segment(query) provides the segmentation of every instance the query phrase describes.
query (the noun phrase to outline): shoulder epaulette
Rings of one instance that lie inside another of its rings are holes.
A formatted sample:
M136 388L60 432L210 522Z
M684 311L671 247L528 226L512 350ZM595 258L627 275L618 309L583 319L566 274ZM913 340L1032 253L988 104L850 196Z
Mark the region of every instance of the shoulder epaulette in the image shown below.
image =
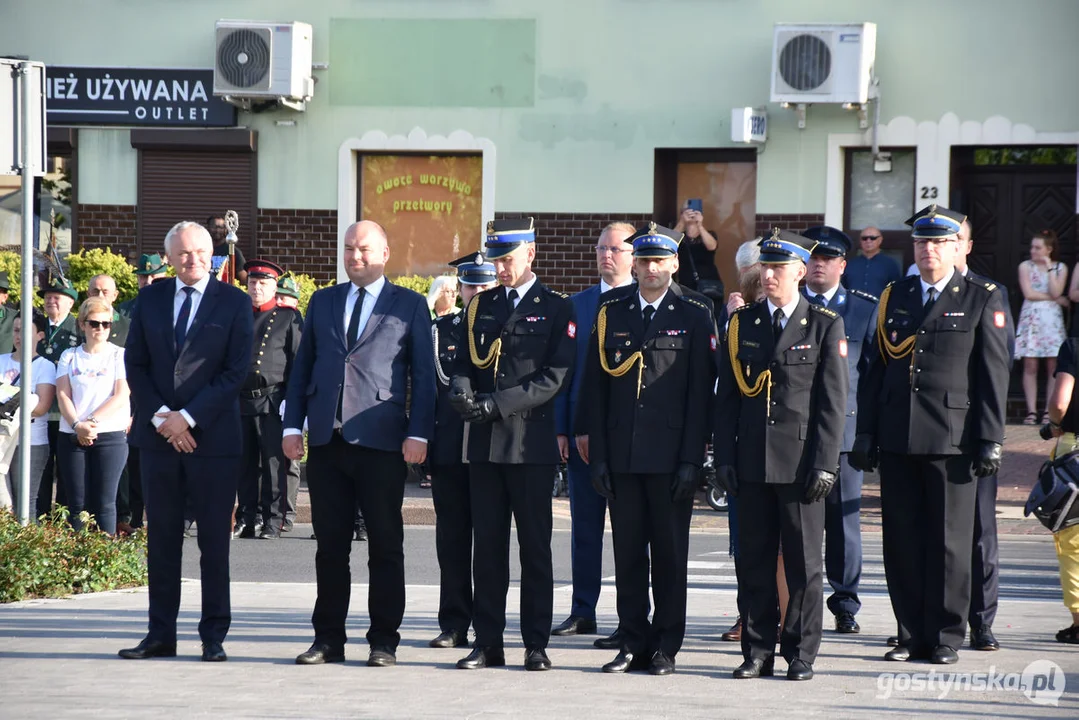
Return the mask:
M856 289L848 289L847 293L861 298L869 301L875 303L880 302L878 297L864 291Z
M839 315L834 311L824 307L817 305L813 303L809 303L810 308L815 311L819 312L833 319Z
M745 304L734 310L735 313L739 313L753 308L761 304L764 300L759 300L752 303Z
M604 307L620 301L627 298L634 296L631 295L616 295L605 300L601 303L600 307Z
M548 292L553 295L563 298L569 298L568 294L555 290L549 286L543 285L542 287Z
M687 303L691 304L704 310L710 313L711 311L709 307L703 302L695 298L689 297L685 295L679 295L678 297L683 301Z

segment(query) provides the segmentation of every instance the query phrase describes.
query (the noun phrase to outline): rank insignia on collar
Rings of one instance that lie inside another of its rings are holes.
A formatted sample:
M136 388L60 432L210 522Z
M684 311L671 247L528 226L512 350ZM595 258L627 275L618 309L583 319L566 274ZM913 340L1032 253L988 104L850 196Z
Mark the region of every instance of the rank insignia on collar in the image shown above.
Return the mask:
M800 322L800 324L804 326L807 325L807 321L808 322L806 318L802 318Z
M759 325L761 322L760 318L756 318L754 323L755 325Z
M843 305L846 301L846 295L844 294L840 294L837 300L837 304Z
M540 303L540 300L539 296L535 296L533 301L537 304Z

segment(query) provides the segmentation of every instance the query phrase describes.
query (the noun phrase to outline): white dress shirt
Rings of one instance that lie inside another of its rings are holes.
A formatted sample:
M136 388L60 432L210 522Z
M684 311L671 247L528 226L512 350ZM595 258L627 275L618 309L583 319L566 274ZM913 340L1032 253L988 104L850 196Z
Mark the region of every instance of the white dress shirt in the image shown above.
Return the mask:
M939 299L949 284L955 272L953 268L953 272L937 283L932 285L928 283L923 279L920 279L922 293L921 297L923 306L928 300L928 291L930 287L935 288L935 298Z
M516 309L517 306L523 298L530 290L537 280L537 276L533 274L531 278L526 282L514 288L507 287L505 290L508 300L508 294L511 289L516 289L518 296L516 302L513 303L512 309Z
M781 327L785 329L787 323L792 316L798 304L800 296L796 295L794 301L780 308L774 305L770 299L767 300L767 305L769 313L769 317L774 317L776 309L782 309L783 315L780 322Z
M365 293L361 309L357 335L357 339L362 336L367 323L372 315L374 306L386 283L385 275L380 277L363 288ZM344 325L346 339L348 329L358 296L359 286L352 284L345 304Z
M653 302L646 301L639 291L638 296L641 305L640 309L643 318L644 308L650 305L654 311L659 311L659 306L668 291L669 291L670 285L669 285L660 296Z
M210 274L206 274L203 278L189 287L194 287L194 292L190 293L191 304L187 322L187 330L189 331L211 278ZM186 285L179 278L175 278L173 318L173 327L175 328L182 306L187 296L182 290ZM185 409L180 408L179 412L191 428L196 427L196 422ZM159 427L165 420L156 416L150 420L155 427ZM172 411L168 406L162 405L157 412L163 413Z

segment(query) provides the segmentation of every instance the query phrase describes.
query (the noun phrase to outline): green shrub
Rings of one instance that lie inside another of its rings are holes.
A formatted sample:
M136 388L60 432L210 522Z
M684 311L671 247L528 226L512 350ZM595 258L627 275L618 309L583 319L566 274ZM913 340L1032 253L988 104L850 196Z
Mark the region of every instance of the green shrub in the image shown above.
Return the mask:
M393 279L392 282L397 285L403 287L413 290L426 297L434 278L430 276L424 276L412 275L410 276L401 276Z
M80 294L80 298L84 300L89 281L98 274L106 274L112 277L116 283L119 294L117 303L133 298L138 293L138 285L134 269L125 256L114 253L107 249L94 248L69 255L66 260L68 267L66 275Z
M77 593L95 592L144 585L148 582L145 559L146 543L145 531L129 537L111 537L97 530L89 521L83 531L75 531L69 526L67 509L61 507L42 519L39 525L21 526L10 510L0 510L0 603L43 597L59 597ZM93 520L84 513L84 520Z
M312 294L317 290L332 287L335 283L332 281L322 285L317 284L313 278L305 274L293 274L292 277L296 280L300 294L298 307L301 313L306 314L307 307Z

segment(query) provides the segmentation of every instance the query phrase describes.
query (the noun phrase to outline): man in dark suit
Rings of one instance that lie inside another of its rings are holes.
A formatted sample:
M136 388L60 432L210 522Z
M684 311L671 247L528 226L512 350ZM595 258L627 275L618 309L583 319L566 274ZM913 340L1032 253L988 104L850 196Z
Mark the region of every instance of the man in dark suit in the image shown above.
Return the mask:
M176 271L176 280L156 283L143 290L133 315L125 355L127 374L136 407L130 442L139 448L144 479L148 517L149 633L137 647L121 650L119 655L132 660L176 655L176 622L181 593L181 562L185 508L190 504L199 527L198 542L201 553L202 617L199 624L203 661L227 660L222 644L230 626L229 553L231 517L239 468L241 433L238 391L247 373L252 339L250 302L241 290L213 279L210 274L212 243L207 231L195 222L180 222L166 236L166 250Z
M390 252L384 228L370 220L352 224L345 232L343 259L349 282L315 292L309 303L302 338L288 382L283 444L286 456L298 460L304 455L302 427L308 419L308 481L316 540L317 597L312 616L315 638L310 648L296 658L297 665L343 662L351 579L349 562L357 500L366 521L369 543L369 666L395 666L405 602L402 503L408 463L423 463L434 431L436 384L429 311L424 296L388 282L383 272Z
M602 668L605 673L623 673L633 669L648 669L652 675L670 675L685 635L689 530L692 508L709 433L708 418L714 383L716 335L709 306L686 294L670 279L678 267L678 250L681 234L653 224L631 237L639 285L635 293L604 296L588 346L588 384L580 400L588 409L590 473L595 492L610 501L614 543L618 612L622 638L619 654ZM649 622L649 572L656 611Z
M978 477L993 475L999 470L1004 428L1004 408L1008 380L1007 313L994 283L965 277L955 269L962 215L933 205L914 221L912 234L919 275L906 277L890 285L880 299L876 341L869 349L867 367L859 382L857 435L849 458L852 466L869 471L880 463L884 564L893 608L901 630L900 645L886 654L888 660L927 659L936 664L956 663L964 636L971 595L971 563Z
M587 464L589 436L584 429L573 427L585 371L585 359L588 342L577 342L577 360L571 381L556 398L555 409L559 449L563 460L568 465L568 483L571 513L571 560L573 592L569 617L551 631L553 636L596 633L596 609L602 580L602 551L607 501L592 488ZM596 258L600 280L598 284L570 297L580 328L592 328L601 296L610 290L632 284L632 245L626 241L637 231L629 223L611 223L601 232L596 247ZM618 648L621 640L617 630L609 637L596 639L595 646L602 648Z
M850 466L848 456L856 433L857 392L848 392L839 481L825 500L825 567L827 579L833 591L827 600L827 607L835 617L835 628L838 633L857 633L861 630L855 618L861 607L858 590L862 566L862 547L860 529L860 513L863 473ZM802 235L817 242L809 262L804 293L809 301L832 310L842 317L847 345L847 360L850 388L856 388L863 348L872 342L875 334L877 298L860 290L844 288L840 281L846 265L846 257L852 246L850 238L839 229L827 226L817 226L806 230Z
M834 486L839 465L848 390L847 343L842 319L833 311L807 301L798 291L815 242L796 234L777 230L761 243L760 264L764 300L736 310L730 318L725 349L720 355L715 441L717 481L739 500L739 601L744 621L741 639L744 662L733 672L736 680L772 675L779 613L776 569L781 540L789 599L779 640L782 654L788 663L787 680L811 680L822 631L822 545L825 516L823 500Z
M451 403L449 396L451 378L458 355L467 352L464 316L458 312L437 317L432 327L438 390L435 430L428 455L432 484L432 496L436 517L436 549L440 573L440 592L438 616L440 634L428 643L431 647L449 648L467 645L467 636L473 613L472 558L473 546L472 519L468 466L464 459L465 422ZM495 266L480 253L470 253L449 263L457 269L462 301L466 306L476 294L497 285Z
M451 387L451 401L470 425L467 442L474 535L474 626L476 637L474 651L456 664L459 669L475 669L505 664L503 638L509 577L508 555L511 514L516 523L521 556L521 631L525 646L525 669L541 671L552 667L545 650L550 637L553 609L551 485L559 458L553 401L571 374L576 356L576 328L571 301L540 283L531 268L536 252L532 219L491 221L487 226L487 257L493 260L502 286L476 295L466 309L468 353L460 353Z

